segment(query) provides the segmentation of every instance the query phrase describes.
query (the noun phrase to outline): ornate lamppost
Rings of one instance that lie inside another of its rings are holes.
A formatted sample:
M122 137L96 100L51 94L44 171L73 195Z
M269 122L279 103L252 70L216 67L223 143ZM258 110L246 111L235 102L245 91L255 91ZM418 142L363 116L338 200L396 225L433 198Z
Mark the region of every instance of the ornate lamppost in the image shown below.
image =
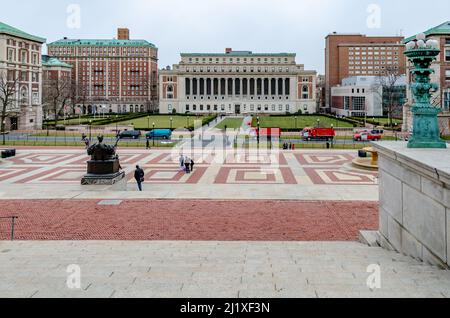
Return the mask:
M429 67L440 53L438 40L429 40L425 42L426 38L425 34L419 34L414 41L407 43L405 54L414 67L411 71L413 82L411 85L411 91L413 96L414 102L411 109L413 116L413 129L412 136L408 143L408 148L446 148L446 143L440 138L440 134L437 115L442 111L439 108L432 106L430 102L431 94L439 89L436 83L431 83L430 76L435 71Z
M153 142L152 140L153 144L153 147L155 147L155 124L154 121L152 125L153 127Z

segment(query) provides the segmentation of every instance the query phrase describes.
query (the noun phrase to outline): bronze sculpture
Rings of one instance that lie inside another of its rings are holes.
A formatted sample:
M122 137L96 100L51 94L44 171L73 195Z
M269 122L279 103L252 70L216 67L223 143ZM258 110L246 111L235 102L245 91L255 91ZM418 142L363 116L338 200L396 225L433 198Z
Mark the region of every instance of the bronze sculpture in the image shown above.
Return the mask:
M118 141L117 141L115 146L114 146L103 144L104 137L102 136L98 136L97 139L98 139L98 143L92 145L87 149L87 153L91 156L91 160L96 161L102 161L111 160L115 159Z
M91 156L91 160L87 161L87 175L85 175L81 181L82 185L112 185L120 181L125 177L125 173L121 169L119 158L116 151L119 140L118 138L114 146L105 144L103 142L105 137L101 136L97 136L98 142L87 149L87 154Z

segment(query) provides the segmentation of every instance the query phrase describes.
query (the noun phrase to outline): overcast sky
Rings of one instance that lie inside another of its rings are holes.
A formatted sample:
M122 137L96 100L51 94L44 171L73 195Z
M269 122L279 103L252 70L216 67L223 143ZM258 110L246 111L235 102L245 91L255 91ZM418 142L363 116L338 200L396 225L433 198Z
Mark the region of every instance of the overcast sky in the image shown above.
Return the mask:
M324 56L325 36L334 31L345 33L361 33L369 35L413 35L450 20L450 0L444 0L281 0L82 0L76 1L56 0L19 0L13 1L1 0L0 21L10 24L29 33L47 38L47 42L55 41L66 36L70 38L116 38L116 27L129 27L132 38L148 40L159 47L160 68L179 62L179 52L223 52L227 46L237 50L250 50L256 52L282 52L297 53L297 62L305 64L305 68L324 73ZM426 4L430 7L418 10L422 4Z

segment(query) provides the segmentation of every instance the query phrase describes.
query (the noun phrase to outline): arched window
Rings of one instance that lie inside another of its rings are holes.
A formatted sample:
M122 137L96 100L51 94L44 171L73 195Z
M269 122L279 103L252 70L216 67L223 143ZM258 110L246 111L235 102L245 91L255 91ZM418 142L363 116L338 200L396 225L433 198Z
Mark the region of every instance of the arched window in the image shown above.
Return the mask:
M20 90L20 98L22 103L27 103L28 101L28 90L26 86L23 86Z

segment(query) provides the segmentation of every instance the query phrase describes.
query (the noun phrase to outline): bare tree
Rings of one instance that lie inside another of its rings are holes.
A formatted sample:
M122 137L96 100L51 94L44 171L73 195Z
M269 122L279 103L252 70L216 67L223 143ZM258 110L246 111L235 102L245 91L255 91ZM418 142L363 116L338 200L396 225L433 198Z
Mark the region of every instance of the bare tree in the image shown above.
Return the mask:
M15 77L8 78L7 72L0 72L0 102L1 112L0 116L1 122L1 132L3 141L3 145L5 145L5 139L6 119L9 115L8 113L9 109L13 106L16 101L17 85L19 79Z
M64 112L64 107L71 101L72 95L72 80L67 77L59 77L46 79L43 84L43 100L47 110L49 114L52 113L56 124L58 123L59 116Z
M376 93L380 94L380 97L383 109L383 113L387 113L389 120L389 126L393 128L393 119L395 115L401 115L405 99L404 96L406 92L400 89L401 80L405 75L406 69L392 66L387 66L384 70L380 72L380 76L378 76L373 88Z

